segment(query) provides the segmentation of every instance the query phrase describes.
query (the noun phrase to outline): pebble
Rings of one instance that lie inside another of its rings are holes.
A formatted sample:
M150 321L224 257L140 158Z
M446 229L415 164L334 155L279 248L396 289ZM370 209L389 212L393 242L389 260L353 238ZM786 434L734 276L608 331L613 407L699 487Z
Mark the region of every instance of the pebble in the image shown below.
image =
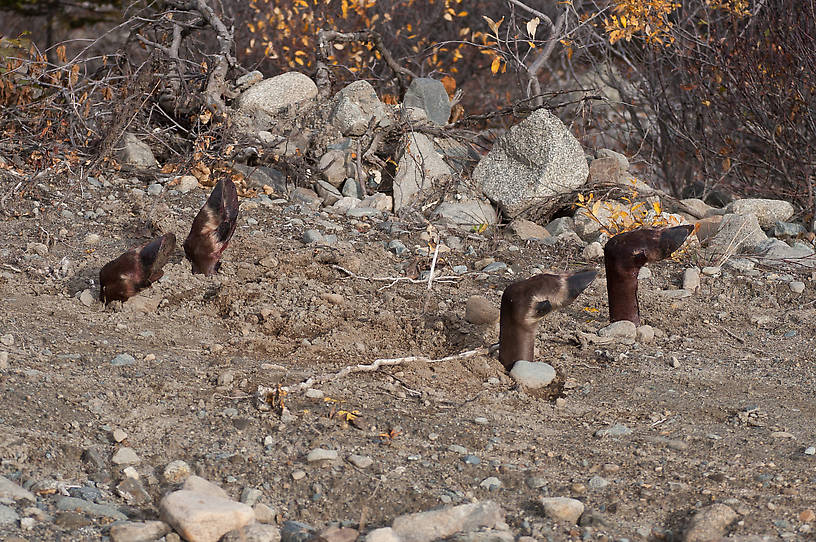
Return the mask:
M519 384L532 389L542 388L547 386L555 379L556 375L555 369L551 365L541 362L532 362L524 360L518 360L514 365L510 372L510 376L516 380Z
M313 537L315 529L309 525L298 521L287 520L282 523L281 528L281 542L305 542Z
M0 499L6 500L9 499L14 501L25 500L32 502L37 502L34 494L18 485L10 480L0 475Z
M323 299L331 304L336 305L342 305L345 300L341 294L325 292L320 295L320 299Z
M467 455L466 455L462 458L465 464L472 465L479 465L481 462L480 458L475 455L469 454Z
M488 418L484 417L476 417L473 422L479 425L487 425L490 423L489 422Z
M254 506L263 494L259 489L247 486L243 490L240 499L240 503L246 504L250 506Z
M256 503L253 508L257 522L263 523L274 524L276 520L276 511L272 508L263 503Z
M127 518L124 514L120 512L112 505L99 504L90 502L83 499L71 497L60 497L57 501L56 506L59 511L78 512L98 517L111 518L117 520L126 520Z
M307 462L311 463L321 461L332 461L338 459L338 452L335 450L331 450L320 448L315 448L309 452L306 458Z
M810 446L804 450L804 454L807 455L812 455L810 456L816 455L816 446Z
M186 490L179 490L166 495L161 501L159 507L161 519L166 522L183 538L191 542L206 542L219 540L224 534L244 526L252 522L255 518L253 509L245 504L235 502L225 498Z
M489 477L480 482L479 486L486 490L491 491L499 489L502 485L500 480L496 477Z
M452 267L453 274L460 275L467 273L468 269L467 266L463 265L457 265Z
M580 501L575 499L564 497L542 497L541 502L546 516L557 521L563 521L572 524L576 524L584 510L584 504Z
M138 465L141 461L135 451L129 447L120 447L112 456L111 460L114 464L121 465Z
M184 175L176 179L177 183L174 187L174 189L181 193L187 193L194 189L198 187L198 181L196 177L191 175Z
M163 472L163 477L168 483L173 484L181 483L191 475L191 470L189 465L183 460L173 460L165 468Z
M685 542L707 542L713 540L719 540L724 536L726 528L737 518L737 514L729 506L720 503L716 503L700 510L689 520L684 539Z
M808 523L813 522L816 518L816 512L811 509L807 509L802 511L799 515L799 520L804 523Z
M258 264L262 267L269 269L275 269L279 264L279 260L271 254L258 261Z
M401 542L401 539L396 534L390 526L373 530L368 533L365 538L365 542Z
M281 538L280 530L274 525L256 523L252 523L231 531L221 537L220 542L279 542Z
M318 389L312 388L308 388L305 393L305 396L310 399L322 399L325 395L323 391Z
M314 229L309 229L304 232L302 238L304 243L308 244L319 243L324 242L324 238L323 234L319 231Z
M126 439L128 435L125 431L120 428L117 428L112 431L111 436L114 441L118 443L119 443Z
M116 366L127 366L135 364L135 359L132 355L128 354L119 354L110 361L111 365Z
M793 281L789 283L789 289L794 293L799 294L803 293L805 289L805 285L803 282L799 281Z
M1 336L0 337L0 344L2 344L6 346L10 346L14 345L14 336L11 334L5 334Z
M190 475L185 481L182 487L182 489L187 491L210 496L217 497L224 499L229 499L227 493L219 486L203 478L196 475Z
M606 479L600 476L595 475L588 482L588 487L592 489L602 489L608 486L610 482Z
M156 540L164 536L170 532L170 526L161 521L131 522L128 521L111 525L109 533L112 542L138 542Z
M127 477L132 478L137 480L141 477L140 476L137 470L132 466L128 466L123 469L122 473Z
M92 306L96 299L90 289L86 289L81 292L79 299L84 306L88 307Z
M218 375L216 383L220 387L225 387L230 386L233 382L235 378L235 371L228 369L223 371Z
M464 447L460 445L455 444L451 444L448 448L448 452L449 451L460 454L461 455L467 454L467 449Z
M306 477L306 472L300 469L299 469L292 472L291 476L294 481L298 481Z
M652 277L652 273L650 269L649 268L644 266L645 267L641 267L638 273L638 280L647 280L651 278Z
M401 542L428 542L445 538L461 531L476 531L482 528L492 529L500 524L504 524L504 511L497 503L490 501L468 504L400 516L395 519L392 524L393 532Z
M11 508L0 503L0 525L8 525L13 524L19 520L19 515Z
M116 486L117 494L125 500L128 504L138 506L153 502L152 499L138 480L130 477L127 477Z
M476 325L484 325L496 322L499 318L499 309L493 305L493 303L483 296L474 295L469 297L466 302L465 313L465 320Z
M394 239L388 243L388 250L392 252L397 255L400 255L404 253L408 250L402 242L398 240Z
M480 270L485 273L489 273L501 271L507 269L507 264L503 262L494 262L485 266L485 267Z
M601 259L604 255L603 248L599 242L595 241L596 242L589 243L583 250L582 255L585 260L596 260Z
M147 190L147 194L152 196L156 196L160 195L163 189L162 185L157 183L153 183L148 186Z
M636 336L638 341L642 343L649 343L653 341L655 336L655 332L653 327L649 325L642 325L636 328Z
M84 239L84 243L87 245L94 245L99 243L101 239L100 235L99 235L95 233L87 233Z
M604 337L606 336L633 339L637 336L637 328L633 322L626 320L621 320L612 323L598 330L597 335Z
M9 365L8 361L9 357L9 353L6 351L0 351L0 370L3 370L8 369Z
M607 428L598 429L594 434L595 436L600 438L610 436L622 436L632 434L633 430L622 424L615 424Z
M705 275L710 276L718 276L721 272L721 268L717 266L707 266L702 268L701 272Z
M373 464L373 460L370 456L366 456L354 454L350 454L347 459L351 463L355 466L361 469L367 468Z
M695 291L700 288L701 283L700 276L700 270L695 267L691 268L684 269L683 280L683 289L690 291Z

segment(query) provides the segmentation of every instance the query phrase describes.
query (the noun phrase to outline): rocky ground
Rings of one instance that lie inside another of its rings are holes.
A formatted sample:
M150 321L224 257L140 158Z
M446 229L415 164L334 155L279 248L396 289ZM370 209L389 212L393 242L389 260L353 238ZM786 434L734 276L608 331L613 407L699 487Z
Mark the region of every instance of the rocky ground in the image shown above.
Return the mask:
M716 264L692 247L680 262L658 262L640 280L641 315L657 331L653 340L587 341L608 319L602 261L585 259L584 244L574 235L528 242L498 226L475 234L382 213L330 214L306 203L266 198L243 199L238 229L217 277L193 276L179 248L161 281L124 306L104 308L96 299L100 266L160 231L184 237L207 192L198 186L185 193L112 177L107 180L44 182L3 201L17 218L3 220L0 239L0 540L179 540L162 519L180 533L194 512L162 499L181 485L210 495L222 491L211 514L230 525L257 519L261 524L228 540L304 540L317 531L327 540L423 540L457 534L457 540L696 540L757 535L812 541L816 495L816 360L813 330L816 319L816 295L811 271L735 258L702 274L698 290L681 291L685 269ZM477 355L439 363L420 359L323 382L308 390L296 389L301 381L381 358L420 356L436 359L496 342L498 327L466 320L466 300L477 294L497 308L503 288L542 269L563 270L597 266L600 276L573 305L545 319L539 333L538 356L556 367L559 377L546 394L519 388L493 356ZM422 274L431 265L428 240L438 234L445 245L437 265L442 274L429 291ZM270 405L256 402L257 387L293 389ZM473 502L483 503L445 516L399 516ZM565 496L577 501L541 500Z

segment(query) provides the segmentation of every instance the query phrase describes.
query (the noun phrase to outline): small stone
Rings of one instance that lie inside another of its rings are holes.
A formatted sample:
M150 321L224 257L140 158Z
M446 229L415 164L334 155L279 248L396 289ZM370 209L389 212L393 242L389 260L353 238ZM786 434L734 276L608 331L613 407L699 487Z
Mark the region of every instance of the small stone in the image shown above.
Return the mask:
M20 519L20 525L21 529L25 530L29 530L33 529L36 524L36 519L32 517L25 517ZM12 540L11 538L6 540Z
M332 461L338 459L338 452L335 450L331 450L320 448L315 448L309 452L306 458L307 462L311 463L315 462L324 461Z
M125 520L128 518L113 506L104 504L99 504L87 501L83 499L71 497L60 497L57 501L56 505L57 509L62 511L77 512L90 515L97 517L111 518L117 520Z
M475 295L469 297L466 302L465 313L465 320L476 325L484 325L496 322L499 318L499 309L492 304L489 300L482 296Z
M805 285L803 282L799 281L793 281L789 283L789 288L792 292L796 294L800 294L804 292L805 290Z
M322 399L325 395L323 391L318 389L312 388L308 388L305 393L305 396L310 399Z
M388 250L392 252L397 255L400 255L404 253L408 250L402 242L398 240L394 239L394 240L390 241L388 245Z
M689 522L684 538L685 542L708 542L712 540L719 540L724 536L725 530L733 521L737 519L737 515L728 505L717 503L704 508L696 513Z
M84 289L80 295L79 299L82 304L87 307L92 306L95 301L95 298L90 289Z
M816 446L810 446L804 450L804 454L807 455L812 455L810 456L816 455Z
M169 184L179 192L183 193L187 193L194 189L198 187L198 182L197 178L191 175L183 175L185 176L178 177L173 181Z
M113 455L111 460L114 464L121 465L136 465L140 464L141 460L133 449L128 447L120 447Z
M199 542L214 542L220 539L224 534L249 524L255 519L252 508L244 504L235 502L224 498L192 491L180 490L166 495L159 504L160 517L186 540Z
M509 224L508 229L523 240L540 239L544 239L549 237L552 235L544 227L532 221L521 218L516 218Z
M318 536L320 541L331 542L355 542L359 536L359 532L354 528L332 526L320 532Z
M582 255L585 260L597 260L602 259L604 255L603 248L599 242L595 241L596 242L589 243L583 250Z
M496 477L489 477L480 482L479 486L486 490L491 491L499 489L502 485L500 480Z
M472 454L467 454L469 455L465 455L462 459L463 460L465 464L472 465L478 465L481 463L481 459L477 456Z
M613 424L615 425L597 430L594 434L595 436L600 438L610 436L622 436L632 434L633 430L622 424Z
M546 516L557 521L562 521L572 524L578 523L577 522L584 510L584 504L579 500L563 497L542 497L541 502Z
M644 343L649 343L653 341L655 336L655 332L652 326L646 325L642 325L637 328L636 333L636 337L639 342Z
M95 245L99 243L101 239L100 235L99 235L95 233L87 233L84 239L84 243L88 245Z
M274 509L263 503L256 503L253 507L255 514L256 520L261 523L274 524L276 520L276 512Z
M588 487L592 489L603 489L609 485L609 481L601 476L595 476L591 477L588 483Z
M320 243L324 241L324 236L320 231L313 229L308 229L303 234L303 242L306 244Z
M245 487L242 492L240 499L240 502L246 504L250 506L254 506L263 494L259 489L251 487Z
M473 422L479 425L487 425L490 423L489 422L488 418L484 417L476 417Z
M266 524L252 523L229 532L222 537L219 542L279 542L281 539L281 533L277 526Z
M626 320L621 320L612 323L602 328L598 331L598 335L604 337L608 336L613 337L629 339L634 339L637 335L637 328L633 322Z
M6 346L10 346L14 345L14 336L11 334L5 334L1 336L0 337L0 344L2 344Z
M494 262L485 266L481 271L485 273L489 273L502 271L508 268L507 264L503 262Z
M124 468L122 472L124 476L138 480L140 476L137 470L132 466L129 466Z
M351 463L355 466L361 469L367 468L373 464L373 460L370 456L366 456L354 454L350 454L347 459Z
M365 542L402 542L400 536L399 538L390 526L373 530L368 533L365 538Z
M127 477L116 487L117 494L125 500L129 505L140 506L152 502L152 499L139 481L133 478Z
M128 354L119 354L110 361L111 365L116 366L127 366L135 364L135 359L132 355Z
M456 444L452 444L448 446L448 451L449 451L460 454L461 455L467 454L467 449L464 447L460 445Z
M638 275L638 280L647 280L651 278L652 277L652 273L650 269L649 268L644 266L640 268Z
M235 378L235 374L233 370L228 369L221 372L218 376L216 382L219 387L227 387L231 385Z
M816 517L816 513L811 509L806 509L799 514L799 520L804 523L808 523L813 522Z
M701 271L704 275L708 276L712 276L712 277L720 275L721 271L721 268L717 266L705 266L707 267L703 267Z
M164 536L170 532L170 526L161 521L132 522L131 521L112 524L109 533L112 542L146 542L156 540Z
M229 499L227 493L219 486L203 478L196 475L190 475L185 481L182 487L183 490L209 496L219 497L223 499Z
M700 288L701 281L700 280L700 272L698 268L694 267L695 268L688 268L684 270L683 279L683 289L690 291L695 291Z
M301 480L306 477L306 472L300 469L297 469L291 473L291 476L294 481L298 481Z
M165 468L163 472L163 477L168 483L173 484L181 483L189 477L191 473L190 467L184 460L173 460Z
M343 296L341 294L325 292L320 295L321 298L334 305L342 305L345 301Z
M119 443L126 439L128 435L125 431L120 428L117 428L113 430L111 434L112 438L115 442Z
M152 196L156 196L160 195L163 189L162 185L157 183L153 183L148 186L147 190L147 194Z
M504 511L497 503L490 501L468 504L400 516L394 519L391 527L401 542L427 542L446 538L460 531L470 532L485 528L491 529L500 524L504 524Z
M312 538L315 529L309 525L298 521L287 520L282 523L281 528L281 536L282 542L305 542Z
M510 372L510 376L514 378L518 383L529 388L534 389L542 388L547 386L556 378L556 371L551 365L541 362L532 362L524 360L518 360L514 365Z
M16 484L10 480L0 475L0 499L17 501L24 500L32 502L36 502L35 495L29 491Z
M258 261L258 264L262 267L269 269L274 269L279 265L279 261L274 255L269 255Z
M6 351L0 351L0 370L4 370L8 369L9 365L8 358L9 360L9 353Z

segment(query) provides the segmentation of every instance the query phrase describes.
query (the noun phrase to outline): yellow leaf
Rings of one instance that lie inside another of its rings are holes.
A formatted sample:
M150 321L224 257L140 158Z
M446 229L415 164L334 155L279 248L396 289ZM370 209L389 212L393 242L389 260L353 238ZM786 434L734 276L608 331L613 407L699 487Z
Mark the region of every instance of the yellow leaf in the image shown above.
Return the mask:
M501 65L501 58L497 56L493 59L491 66L491 71L494 75L495 74L497 73Z
M539 17L536 17L527 22L526 27L528 33L530 37L534 39L535 37L537 26L539 25L540 21Z
M658 215L660 215L662 211L661 209L661 205L659 201L655 201L652 205L654 212Z
M503 17L497 22L492 20L491 18L483 15L484 20L485 19L493 33L495 35L498 37L498 30L503 21Z
M603 203L599 200L595 202L592 207L592 213L596 216L602 204Z
M583 194L578 193L578 198L579 202L583 203L585 199L583 195Z

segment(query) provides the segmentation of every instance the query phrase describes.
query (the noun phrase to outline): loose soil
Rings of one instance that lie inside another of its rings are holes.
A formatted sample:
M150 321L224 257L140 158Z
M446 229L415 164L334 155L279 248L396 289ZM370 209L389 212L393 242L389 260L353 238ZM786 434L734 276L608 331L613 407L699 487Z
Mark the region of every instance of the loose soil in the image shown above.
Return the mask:
M435 282L429 296L426 283L369 280L373 277L400 277L401 268L428 269L430 256L394 256L384 245L396 237L415 253L427 225L407 219L394 229L379 219L352 220L293 208L286 201L267 206L244 199L236 233L216 277L193 276L180 248L165 269L165 277L142 294L161 302L155 312L81 303L79 293L89 287L98 296L98 271L105 262L160 233L172 231L181 243L207 192L146 197L130 192L146 185L134 179L96 190L76 180L57 186L42 183L3 202L17 216L0 225L0 336L13 335L7 368L0 370L0 473L25 485L54 481L77 486L90 480L133 518L155 519L160 496L171 489L160 477L165 464L180 458L238 499L244 486L256 487L283 520L298 520L320 528L335 520L367 529L388 525L397 515L490 498L504 506L513 533L557 540L580 538L678 539L691 513L713 502L726 502L741 515L729 532L735 535L783 535L788 540L812 539L799 514L816 506L816 457L803 451L816 443L816 343L816 296L810 274L759 267L756 276L725 269L719 278L704 277L702 289L689 299L671 299L658 291L678 288L684 266L706 264L692 252L684 261L652 264L652 278L640 282L642 319L664 333L649 344L580 345L575 332L596 332L608 319L602 264L582 261L580 246L527 243L492 230L481 234L445 231L462 242L439 260L443 273L489 256L510 265L509 272L485 275L472 272L451 283ZM555 365L560 377L554 394L535 394L518 388L495 357L484 355L436 363L414 361L321 384L325 399L311 399L296 391L283 398L290 415L257 409L256 387L292 386L312 376L332 374L349 365L414 355L438 358L496 342L498 326L477 327L464 320L465 300L479 294L498 305L503 288L539 268L561 270L598 266L599 278L572 306L545 318L538 335L538 359ZM81 458L85 449L98 449L108 458L117 448L109 433L120 427L143 462L137 468L154 500L148 507L127 507L113 489L123 475L112 463L104 473ZM105 532L103 520L75 532L46 521L25 532L15 526L0 529L0 539L14 534L30 540L98 540ZM538 500L541 495L574 497L584 501L592 531L546 519ZM310 227L339 236L335 246L304 245L301 234ZM305 454L317 447L339 450L340 460L327 465L307 464ZM370 455L374 465L362 470L344 460L349 454ZM66 208L80 217L84 208L105 211L96 220L62 218ZM623 423L632 434L597 437L596 430ZM790 292L785 272L807 283L804 295ZM112 366L111 359L124 352L136 358L131 366ZM466 462L450 445L462 446L480 462ZM493 475L502 487L488 491L479 484ZM30 243L46 243L49 251L42 257ZM50 514L58 494L42 497ZM341 411L359 413L350 424ZM299 469L307 475L296 482L291 474ZM90 232L101 236L97 244L87 242ZM31 216L36 201L41 215Z

